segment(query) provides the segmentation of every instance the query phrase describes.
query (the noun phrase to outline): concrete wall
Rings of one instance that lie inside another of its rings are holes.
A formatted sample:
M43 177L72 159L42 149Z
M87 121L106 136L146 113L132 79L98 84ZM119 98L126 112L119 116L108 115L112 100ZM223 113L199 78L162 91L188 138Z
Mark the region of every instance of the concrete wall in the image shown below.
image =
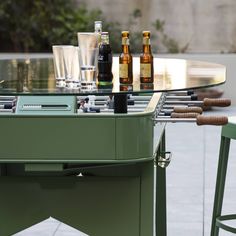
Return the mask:
M126 29L129 19L130 14L137 8L142 11L142 18L141 18L138 26L141 32L144 29L151 29L154 31L152 24L156 19L165 20L165 31L169 37L174 38L179 43L180 48L189 43L188 52L213 52L217 53L222 52L236 51L236 0L151 0L78 0L78 2L85 2L89 9L99 8L102 10L108 21L117 21Z

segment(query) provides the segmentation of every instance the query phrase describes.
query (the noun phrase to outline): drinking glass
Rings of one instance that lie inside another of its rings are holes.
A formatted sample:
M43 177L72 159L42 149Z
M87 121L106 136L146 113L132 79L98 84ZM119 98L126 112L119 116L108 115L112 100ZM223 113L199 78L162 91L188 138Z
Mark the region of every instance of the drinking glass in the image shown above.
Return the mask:
M94 33L88 33L78 33L79 53L79 59L81 78L81 89L86 90L92 90L96 89L97 66L98 58L98 34Z
M54 70L56 81L56 86L59 87L65 87L65 72L64 68L63 53L63 46L61 45L54 45L52 46L53 52L53 58L54 66Z
M53 46L54 63L56 82L56 86L59 87L65 87L69 89L75 89L79 88L80 85L79 80L79 64L78 51L79 53L78 47L75 47L71 45L57 45Z

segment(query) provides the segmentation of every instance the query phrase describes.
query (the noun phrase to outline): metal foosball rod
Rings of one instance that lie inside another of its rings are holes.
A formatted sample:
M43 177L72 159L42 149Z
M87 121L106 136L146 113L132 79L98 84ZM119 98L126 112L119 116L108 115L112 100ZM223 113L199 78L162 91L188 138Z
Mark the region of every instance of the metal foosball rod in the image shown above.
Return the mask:
M171 91L166 94L170 95L174 95L187 96L194 94L194 91L192 90L187 90L185 91Z
M165 94L165 99L168 100L183 100L192 101L196 101L198 100L198 96L196 94L188 95L171 95L167 94L166 96Z
M114 105L114 101L111 97L107 96L77 96L77 104L78 104L82 101L86 101L86 103L91 103L96 106L101 106L105 107L106 106L110 103L113 103ZM127 104L128 105L136 105L141 108L145 108L149 102L151 96L134 96L128 95Z
M229 99L214 99L206 98L202 101L187 101L189 100L183 101L177 101L167 100L166 99L165 104L174 106L177 105L183 104L186 105L203 106L212 107L210 106L222 107L226 107L231 105L231 100Z
M14 112L14 109L16 97L14 96L0 96L0 113L10 113Z
M158 118L164 118L162 117L169 118L195 118L200 114L198 113L193 112L185 113L180 113L170 112L172 113L167 114L169 113L163 113L165 114L159 113L157 117Z
M0 96L0 101L3 101L8 100L12 101L17 97L13 96Z
M153 120L156 122L170 122L175 123L180 122L188 122L192 123L196 122L197 125L226 125L228 122L228 117L222 116L208 116L198 115L194 118L174 118L158 117Z
M201 107L193 107L181 106L177 107L179 106L168 109L161 109L161 112L157 115L170 115L172 112L177 113L195 113L202 114L203 110Z

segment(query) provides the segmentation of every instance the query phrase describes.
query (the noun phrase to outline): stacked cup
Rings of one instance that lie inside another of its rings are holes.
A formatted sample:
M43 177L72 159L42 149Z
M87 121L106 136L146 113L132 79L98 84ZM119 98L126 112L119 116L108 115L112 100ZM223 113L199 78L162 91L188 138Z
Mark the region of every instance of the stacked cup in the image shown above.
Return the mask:
M63 88L74 89L78 89L80 86L80 82L79 76L80 78L79 65L79 51L78 47L75 47L71 45L55 45L52 47L53 49L54 69L56 81L56 87Z

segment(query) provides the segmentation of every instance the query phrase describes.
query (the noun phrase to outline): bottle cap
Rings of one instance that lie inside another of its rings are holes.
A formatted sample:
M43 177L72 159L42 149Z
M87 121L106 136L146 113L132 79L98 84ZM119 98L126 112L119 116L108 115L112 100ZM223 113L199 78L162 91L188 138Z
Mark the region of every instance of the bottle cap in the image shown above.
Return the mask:
M143 37L150 37L150 31L143 31Z
M102 21L95 21L95 24L102 24Z
M129 37L129 31L122 31L122 37Z

